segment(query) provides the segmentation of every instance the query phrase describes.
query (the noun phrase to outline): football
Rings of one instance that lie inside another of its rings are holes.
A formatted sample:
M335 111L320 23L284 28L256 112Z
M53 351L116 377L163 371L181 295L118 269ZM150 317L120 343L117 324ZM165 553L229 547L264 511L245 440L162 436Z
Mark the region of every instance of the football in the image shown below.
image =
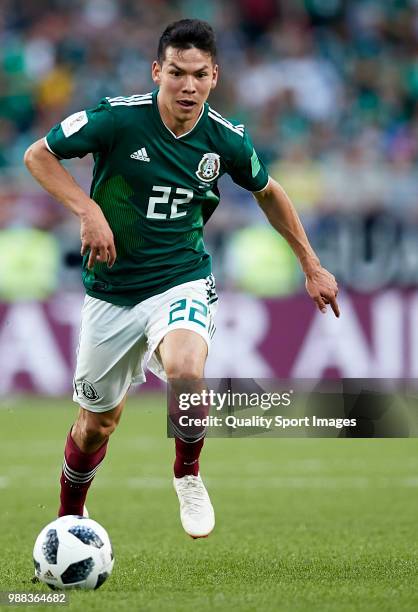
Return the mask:
M33 556L36 577L53 589L67 589L71 588L90 589L98 589L111 574L114 563L114 557L110 540L106 530L93 519L69 515L58 518L44 527L38 536L34 545Z

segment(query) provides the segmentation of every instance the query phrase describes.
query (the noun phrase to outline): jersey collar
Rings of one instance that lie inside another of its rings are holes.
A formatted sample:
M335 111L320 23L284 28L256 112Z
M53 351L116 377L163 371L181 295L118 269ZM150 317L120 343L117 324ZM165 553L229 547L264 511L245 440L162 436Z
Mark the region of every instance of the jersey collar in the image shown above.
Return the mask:
M188 136L198 131L203 125L206 118L207 112L207 105L206 101L203 105L199 116L192 128L187 132L177 137L171 130L164 122L161 117L158 106L157 99L159 89L157 89L152 92L153 108L155 118L156 116L157 121L163 128L167 135L176 141L184 139Z

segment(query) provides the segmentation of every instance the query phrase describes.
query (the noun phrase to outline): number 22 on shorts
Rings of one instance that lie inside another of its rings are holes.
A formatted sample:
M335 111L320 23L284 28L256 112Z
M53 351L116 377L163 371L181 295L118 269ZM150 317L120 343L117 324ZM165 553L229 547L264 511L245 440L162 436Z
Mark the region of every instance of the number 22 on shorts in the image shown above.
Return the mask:
M168 325L169 325L178 321L182 321L187 320L198 324L205 328L206 328L207 324L208 309L207 305L200 301L195 299L188 299L186 298L178 300L170 305L169 320Z

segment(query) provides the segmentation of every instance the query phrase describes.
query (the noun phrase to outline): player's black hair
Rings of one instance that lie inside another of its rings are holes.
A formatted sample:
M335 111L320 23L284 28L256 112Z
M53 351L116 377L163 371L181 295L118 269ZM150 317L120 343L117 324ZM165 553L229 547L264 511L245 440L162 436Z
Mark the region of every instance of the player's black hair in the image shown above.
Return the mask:
M165 58L165 51L169 45L177 49L189 49L194 47L211 55L213 61L216 61L217 54L215 33L210 24L204 21L196 19L184 19L173 22L166 27L159 40L157 56L160 66Z

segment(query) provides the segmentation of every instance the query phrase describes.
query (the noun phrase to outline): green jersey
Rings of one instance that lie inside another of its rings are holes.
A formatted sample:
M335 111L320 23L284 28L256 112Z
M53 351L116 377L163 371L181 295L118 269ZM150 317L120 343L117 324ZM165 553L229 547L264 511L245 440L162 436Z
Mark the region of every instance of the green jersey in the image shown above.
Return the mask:
M267 185L268 175L265 167L258 157L244 127L227 120L205 103L198 121L189 132L176 137L162 121L157 104L158 89L148 94L104 99L96 108L75 113L51 129L46 138L47 148L59 158L83 157L90 152L95 158L90 196L101 208L113 232L117 256L114 266L110 270L105 263L96 262L92 271L87 268L88 255L83 259L83 282L89 295L118 305L131 306L182 283L207 277L211 272L211 259L204 246L203 226L219 203L218 178L227 172L237 184L251 191L260 191Z

